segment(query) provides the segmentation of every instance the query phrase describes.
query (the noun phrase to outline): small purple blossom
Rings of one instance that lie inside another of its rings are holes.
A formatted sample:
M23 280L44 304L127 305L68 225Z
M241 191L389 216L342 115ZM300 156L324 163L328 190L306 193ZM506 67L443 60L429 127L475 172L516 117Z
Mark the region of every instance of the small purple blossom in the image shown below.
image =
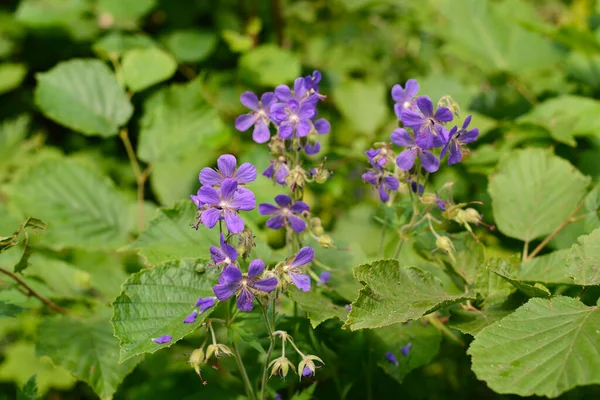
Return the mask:
M289 169L285 160L281 157L276 160L271 161L270 166L261 174L264 176L271 179L274 179L275 182L281 185L286 185L286 179L289 174Z
M398 366L399 364L394 354L390 351L385 354L385 359L395 366Z
M283 268L283 272L288 276L290 280L296 287L304 292L310 291L311 285L310 275L301 273L300 267L301 267L311 262L314 258L314 249L309 246L301 248L298 253L287 261Z
M314 372L308 365L304 367L302 372L302 376L306 377L310 376L314 376Z
M275 396L274 400L282 400L282 398L280 394L276 393Z
M304 147L304 149L307 155L314 155L320 152L321 146L319 142L314 142L316 143L312 144L309 142L308 141Z
M390 198L389 192L398 190L399 186L399 182L397 178L393 176L387 174L386 171L377 169L379 170L369 170L362 175L363 181L372 185L378 190L379 195L380 199L383 203L387 202Z
M325 285L330 280L331 276L331 272L327 271L323 271L319 276L319 284L321 285Z
M434 114L433 108L433 104L428 96L420 96L416 102L421 113L410 110L403 110L400 118L404 125L412 128L415 132L415 142L422 150L427 150L433 147L439 147L443 145L442 137L440 137L441 133L442 124L453 120L453 114L447 107L438 107Z
M397 103L394 106L394 110L397 117L401 120L401 114L403 110L417 111L418 107L416 106L416 102L415 97L418 92L420 88L418 83L415 79L411 79L406 82L405 88L398 84L394 85L391 92L393 100Z
M446 211L447 207L446 202L445 202L438 197L436 197L436 202L441 211Z
M190 323L194 323L198 314L198 310L194 310L184 319L183 323L189 324Z
M250 163L243 163L240 167L236 169L237 165L237 161L236 157L230 154L224 154L219 157L217 161L218 170L206 167L201 170L199 176L199 182L203 185L218 187L222 185L224 179L229 178L235 180L240 185L252 182L256 179L257 173L256 168Z
M400 349L402 353L405 357L408 356L410 351L412 347L412 343L409 343Z
M279 134L282 139L290 139L294 137L304 137L309 134L313 127L311 119L316 115L316 111L314 102L304 100L300 102L295 99L291 99L285 103L277 103L272 106L272 111L273 119L279 124Z
M276 103L276 98L273 92L264 93L261 97L260 102L254 93L247 91L240 96L241 103L252 111L249 113L238 116L235 122L236 129L243 132L254 126L253 135L253 140L258 143L264 143L268 141L270 137L269 125L270 119L270 110L272 105Z
M479 133L479 129L475 128L468 130L467 129L471 121L472 116L470 114L465 120L460 130L456 125L449 132L445 132L444 139L445 144L440 154L440 158L444 157L447 151L449 151L448 164L451 165L458 163L462 160L463 154L469 151L463 147L464 145L475 141L478 137Z
M199 200L207 207L201 214L200 217L201 222L209 228L213 228L222 217L224 219L227 227L231 233L240 233L244 228L244 220L236 213L241 210L246 211L254 209L256 204L255 196L250 190L238 191L238 184L233 178L224 179L219 191L209 186L204 186L199 190L198 195Z
M211 296L212 297L205 297L207 298L199 297L195 305L200 308L200 313L201 313L212 307L216 304L216 298Z
M396 163L399 168L408 172L414 165L416 158L419 157L422 167L428 172L432 173L438 170L440 165L440 160L431 152L422 148L416 143L414 138L403 128L397 128L391 135L391 141L395 144L402 147L406 147L406 149L401 152L396 159Z
M171 341L172 340L172 336L168 335L164 335L157 338L153 338L151 339L154 343L161 344L167 343Z
M369 159L369 161L374 168L381 169L385 168L389 161L393 159L394 155L391 149L391 144L387 144L377 149L368 149L365 153Z
M284 226L288 226L296 232L303 232L306 228L306 224L304 220L297 216L298 215L309 210L309 206L305 203L301 201L297 201L292 204L289 196L282 194L276 196L274 199L278 206L268 203L263 203L258 206L259 213L263 215L274 215L267 220L266 226L271 229L279 229Z
M347 311L351 311L352 309L352 308L351 304L347 304L346 306L345 304L345 308Z
M224 234L222 232L220 235L220 247L212 246L210 247L210 251L211 257L215 265L221 265L229 266L237 260L238 254L236 250L232 245L228 244L225 240Z
M242 311L248 312L253 310L255 294L259 292L267 293L273 291L277 286L278 282L277 278L273 277L262 279L257 279L264 271L265 265L263 261L259 259L255 259L250 263L247 274L243 275L239 268L232 266L224 269L219 279L219 283L212 288L217 298L221 301L227 300L235 294L237 297L236 306Z
M304 79L304 86L309 93L319 93L319 87L318 85L322 78L321 72L317 70L316 70L314 71L313 71L312 75L306 76ZM320 94L323 98L326 96L321 95Z

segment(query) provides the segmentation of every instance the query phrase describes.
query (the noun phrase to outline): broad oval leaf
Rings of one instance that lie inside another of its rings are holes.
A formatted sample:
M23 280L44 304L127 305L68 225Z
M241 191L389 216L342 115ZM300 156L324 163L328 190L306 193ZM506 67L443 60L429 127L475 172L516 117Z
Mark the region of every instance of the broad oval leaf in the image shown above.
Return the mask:
M170 346L200 326L211 312L212 308L199 315L195 323L186 324L182 321L195 309L195 304L199 297L215 296L211 287L219 281L216 267L201 273L196 270L200 264L196 261L188 260L179 262L172 262L134 274L123 285L123 293L113 302L114 314L112 319L115 335L120 341L120 362L143 353L153 353L162 348ZM164 344L156 344L151 339L164 335L172 335L172 341Z
M76 131L88 135L98 135L106 137L118 134L118 128L127 122L133 113L133 108L123 89L119 85L113 72L101 61L90 59L73 59L59 64L47 72L36 74L38 83L35 90L35 101L45 115L58 123Z
M177 68L177 64L174 58L168 53L158 48L152 47L148 48L141 48L129 50L124 54L122 64L123 74L125 82L130 89L135 92L141 91L153 85L168 79L174 74Z
M490 177L488 191L492 199L492 206L495 221L500 231L508 236L525 241L530 241L550 233L564 221L568 218L584 195L590 179L582 174L568 162L554 155L548 150L530 148L514 152L501 161L498 172Z
M499 393L508 393L529 396L533 395L555 397L577 386L600 383L600 311L598 306L590 307L573 298L559 296L551 299L534 298L507 317L483 330L477 336L467 352L472 356L472 368L479 379L486 381L490 388Z
M578 244L573 245L570 251L568 259L569 264L567 274L573 278L575 284L585 286L591 286L600 285L600 229L596 229L590 234L578 238Z

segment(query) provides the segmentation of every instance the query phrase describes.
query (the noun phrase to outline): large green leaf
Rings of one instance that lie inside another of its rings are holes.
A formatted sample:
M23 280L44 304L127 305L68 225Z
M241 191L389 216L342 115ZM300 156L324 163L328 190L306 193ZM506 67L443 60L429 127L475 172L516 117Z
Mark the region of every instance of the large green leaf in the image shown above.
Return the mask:
M313 289L308 292L303 292L294 287L290 287L288 293L291 299L295 301L307 314L313 328L315 328L327 319L336 318L344 322L348 313L345 309L332 303L331 300L321 294L318 289Z
M492 272L508 282L529 297L549 297L550 293L549 290L542 285L538 283L534 285L524 282L515 276L515 274L519 267L520 263L520 258L518 254L512 257L508 260L503 260L497 259L492 261L488 267Z
M600 342L599 338L600 324L600 310L597 306L589 307L575 299L567 297L557 297L550 299L534 298L507 317L483 330L477 336L467 352L472 356L473 369L479 379L485 380L492 389L499 393L510 393L525 396L533 395L555 397L576 386L600 383Z
M448 294L441 281L430 273L411 266L400 266L397 260L386 259L354 267L354 273L357 279L366 285L361 289L358 299L352 303L352 309L344 326L355 330L367 328L374 328L417 319L438 309L474 297L470 294Z
M520 267L516 272L517 278L523 281L530 282L538 282L546 284L571 284L574 282L568 276L566 270L569 253L569 249L562 249L551 253L536 257L531 260L522 263Z
M174 74L177 68L177 64L174 58L168 53L158 48L152 47L140 49L133 49L126 52L123 57L122 63L123 75L127 86L134 92L139 92L153 85L168 79Z
M192 225L196 219L197 209L191 200L177 202L173 208L159 209L156 217L152 220L148 229L143 232L136 241L129 245L130 248L139 250L139 254L145 258L148 264L155 265L163 262L188 258L208 257L209 246L218 244L219 233L217 229L210 230L201 224L197 230L192 229Z
M514 152L501 161L498 172L490 177L488 190L492 200L494 219L500 231L508 236L525 241L530 241L550 233L564 221L568 218L584 195L590 179L584 176L570 164L566 161L554 155L548 150L531 148Z
M143 353L152 353L162 348L170 346L199 327L210 313L210 309L201 314L194 323L186 324L182 321L195 309L195 304L199 297L215 296L211 287L218 282L218 274L215 268L202 272L197 272L197 267L204 264L197 261L187 260L185 261L168 263L152 269L139 272L128 279L123 285L123 293L113 302L114 314L112 320L115 332L120 341L120 362ZM156 344L150 339L169 334L173 338L171 342L163 344Z
M109 180L84 166L66 158L52 158L43 161L33 167L9 188L14 203L24 214L35 215L48 223L48 228L41 239L55 248L71 247L112 248L124 244L127 232L127 223L125 202ZM43 199L43 206L40 206L40 199Z
M388 112L388 107L386 101L386 90L384 84L377 82L366 82L355 80L349 80L341 84L335 89L334 96L335 102L340 111L348 120L356 131L369 135L374 135L378 127L385 122ZM361 110L360 114L356 110Z
M296 54L272 44L266 44L257 47L244 54L240 59L239 64L240 74L249 82L264 86L276 86L285 83L291 82L301 74L301 66L299 58Z
M568 256L568 261L569 265L566 274L573 278L575 284L586 286L600 285L600 229L596 229L590 234L578 238L578 244L573 245Z
M60 63L47 72L36 74L38 83L35 92L36 103L47 117L71 129L87 135L98 135L106 137L118 134L118 128L127 122L133 113L133 108L123 89L119 85L115 76L105 64L99 60L85 59L74 59Z
M86 318L72 318L63 316L45 319L39 327L36 351L39 356L49 356L54 363L68 370L78 379L88 383L101 399L111 399L122 381L136 366L143 358L137 357L120 364L119 359L118 340L114 337L109 319L110 312L106 310L92 317Z
M164 42L167 47L180 62L199 62L205 59L215 50L218 40L217 35L213 32L205 31L193 29L175 31L169 34L164 38Z

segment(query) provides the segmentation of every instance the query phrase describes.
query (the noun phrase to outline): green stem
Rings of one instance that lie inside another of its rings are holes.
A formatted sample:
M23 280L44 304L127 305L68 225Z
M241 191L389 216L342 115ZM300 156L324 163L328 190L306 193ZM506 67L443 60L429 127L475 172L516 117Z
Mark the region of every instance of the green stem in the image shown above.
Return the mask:
M255 400L255 395L242 360L241 359L239 349L236 342L232 341L234 349L234 355L238 368L240 371L245 387L247 395L250 400Z
M406 238L404 237L402 237L399 242L396 248L393 259L397 259L405 241L406 241Z
M269 335L270 343L268 350L266 354L266 359L264 364L261 391L260 400L266 400L266 390L268 383L268 367L270 362L270 358L274 348L275 344L275 340L273 336L273 330L267 313L267 309L261 304L261 308L265 322L266 323Z
M383 226L382 229L378 251L378 258L382 258L383 254L383 253L385 238L387 231L385 226Z

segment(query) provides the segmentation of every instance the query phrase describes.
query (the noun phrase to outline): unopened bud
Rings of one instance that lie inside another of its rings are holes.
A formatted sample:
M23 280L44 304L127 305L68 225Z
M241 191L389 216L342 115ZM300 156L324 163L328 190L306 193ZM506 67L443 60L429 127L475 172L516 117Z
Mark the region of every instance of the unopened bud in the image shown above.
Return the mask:
M193 367L196 372L201 378L202 379L200 372L200 367L205 364L205 356L204 352L200 347L199 349L195 349L190 356L188 363Z
M289 371L290 366L296 372L295 366L284 356L282 356L272 361L269 365L271 368L271 376L276 375L274 374L279 374L282 379L286 377Z
M451 253L455 251L455 249L452 242L449 237L443 236L439 236L436 240L436 244L437 248L442 250L446 252L447 253Z
M436 204L437 196L433 193L426 193L422 195L421 200L423 204L428 205L432 205Z
M464 210L466 221L466 222L478 224L481 220L481 216L478 211L472 208L468 208Z
M236 248L237 252L245 259L250 253L255 246L254 235L252 230L246 226L242 232L238 234L238 245Z
M321 184L325 183L329 178L331 176L331 172L329 170L325 169L319 169L316 174L314 178L316 183Z
M290 172L286 178L286 182L289 187L303 187L305 182L306 176L305 170L298 166L293 169Z
M207 360L211 358L214 353L214 356L218 358L222 356L223 355L231 355L233 354L229 348L225 345L221 344L212 344L214 345L210 345L207 347L206 358Z
M319 245L323 248L330 248L334 247L334 242L332 238L328 235L322 235L318 237L318 241Z

